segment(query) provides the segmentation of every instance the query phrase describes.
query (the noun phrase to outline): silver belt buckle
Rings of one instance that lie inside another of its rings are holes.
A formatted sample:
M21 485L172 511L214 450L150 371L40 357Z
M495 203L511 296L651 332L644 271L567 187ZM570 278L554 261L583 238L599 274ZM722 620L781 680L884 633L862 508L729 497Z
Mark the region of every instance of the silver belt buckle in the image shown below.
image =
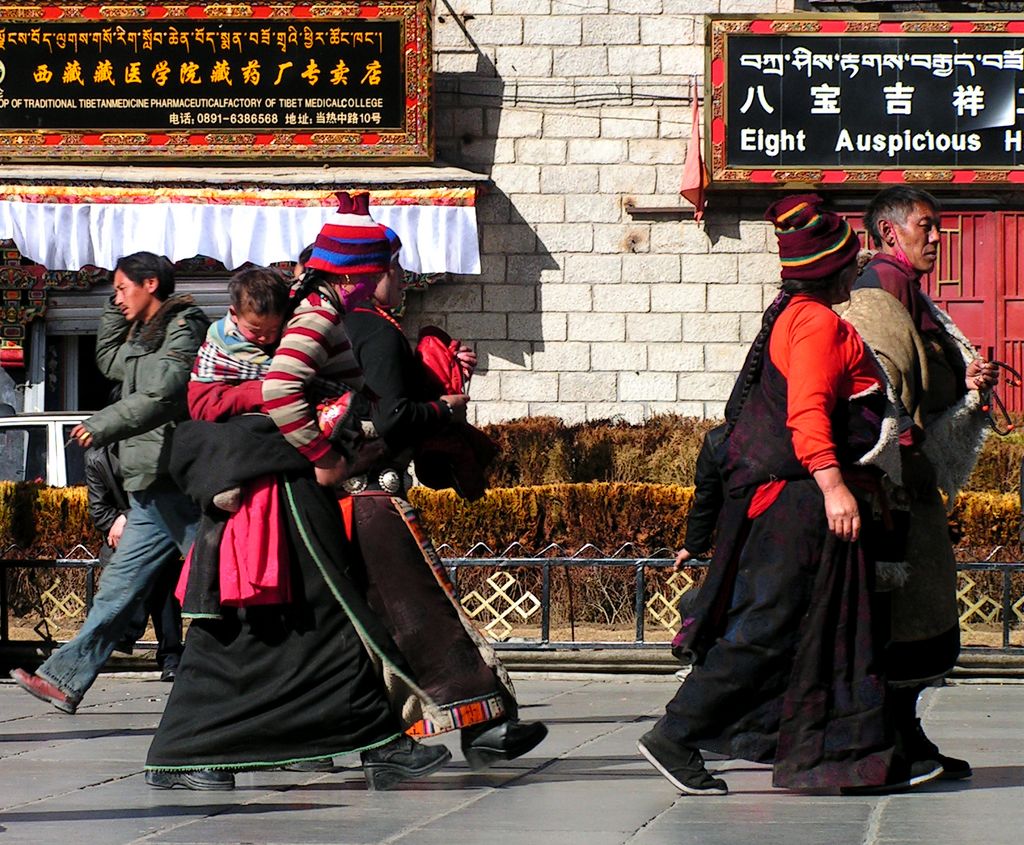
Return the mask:
M391 494L398 493L402 487L402 481L398 472L393 469L386 469L380 473L378 480L381 489Z
M363 492L367 486L367 479L366 475L359 475L348 478L344 481L342 485L347 492L354 495Z

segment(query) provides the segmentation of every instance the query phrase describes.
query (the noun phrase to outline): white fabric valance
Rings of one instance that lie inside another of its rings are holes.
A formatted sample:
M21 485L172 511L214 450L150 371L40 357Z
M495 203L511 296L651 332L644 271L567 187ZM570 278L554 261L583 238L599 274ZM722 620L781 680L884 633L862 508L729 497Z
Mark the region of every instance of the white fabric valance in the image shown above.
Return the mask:
M262 265L292 260L312 241L337 204L330 189L301 190L287 189L175 188L163 186L91 187L0 184L0 239L11 239L24 256L52 270L77 270L89 265L110 269L121 256L145 249L177 261L200 255L212 257L231 270L247 262ZM377 221L394 229L403 242L399 260L406 270L418 273L480 274L480 259L475 205L476 187L369 189L371 214Z

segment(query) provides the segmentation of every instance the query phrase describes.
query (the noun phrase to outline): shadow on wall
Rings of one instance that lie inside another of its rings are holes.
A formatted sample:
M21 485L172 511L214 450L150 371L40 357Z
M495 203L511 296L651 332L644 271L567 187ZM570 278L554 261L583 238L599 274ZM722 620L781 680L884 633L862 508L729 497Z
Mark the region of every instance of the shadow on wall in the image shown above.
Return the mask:
M482 188L476 207L482 260L480 276L456 276L411 298L405 329L413 336L418 325L434 324L476 346L480 358L479 373L509 367L529 366L532 353L543 348L545 337L538 292L543 272L561 269L509 195L540 193L539 184L517 184L504 179L501 185L489 184ZM440 69L435 75L435 122L437 158L448 164L491 176L495 165L515 163L512 147L517 132L501 131L506 86L487 51L476 43L465 24L473 15L455 12L451 4L444 0L436 6L435 37Z

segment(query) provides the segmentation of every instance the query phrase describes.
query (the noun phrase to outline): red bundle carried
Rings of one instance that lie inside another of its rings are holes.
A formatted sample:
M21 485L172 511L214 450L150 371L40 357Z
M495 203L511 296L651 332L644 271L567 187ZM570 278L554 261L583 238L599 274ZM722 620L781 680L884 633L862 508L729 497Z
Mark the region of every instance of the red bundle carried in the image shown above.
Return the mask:
M416 352L424 368L426 379L431 388L431 392L438 396L462 394L468 390L469 377L457 355L460 344L441 329L435 326L424 326L419 332Z
M434 489L454 488L459 495L469 500L481 498L487 489L485 470L497 453L497 445L485 434L474 426L464 421L453 421L443 433L428 438L421 444L414 457L417 476L421 483ZM457 355L460 344L437 326L427 326L420 330L416 349L431 395L436 397L466 393L468 389L469 375Z

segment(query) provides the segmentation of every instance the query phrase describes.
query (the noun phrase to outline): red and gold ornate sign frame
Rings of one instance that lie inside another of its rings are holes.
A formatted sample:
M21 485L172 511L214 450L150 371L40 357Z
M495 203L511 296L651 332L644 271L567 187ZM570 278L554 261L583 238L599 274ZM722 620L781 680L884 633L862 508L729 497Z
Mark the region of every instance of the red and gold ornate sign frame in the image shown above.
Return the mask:
M831 186L854 188L914 182L954 188L959 186L1014 187L1024 186L1024 20L1008 16L850 15L795 14L774 16L708 16L705 136L711 178L716 187Z
M427 0L394 0L390 2L185 4L112 2L101 4L5 4L0 0L0 161L104 161L196 159L341 162L352 161L433 161L431 3Z

